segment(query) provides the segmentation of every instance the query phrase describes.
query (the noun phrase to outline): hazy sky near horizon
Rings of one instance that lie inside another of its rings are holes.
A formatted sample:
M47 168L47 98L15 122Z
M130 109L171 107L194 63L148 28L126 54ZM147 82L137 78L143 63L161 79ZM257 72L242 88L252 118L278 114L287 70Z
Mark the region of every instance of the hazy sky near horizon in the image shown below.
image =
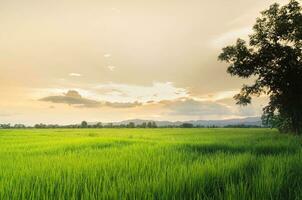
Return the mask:
M75 123L82 120L107 122L136 118L159 120L219 119L255 116L259 116L266 101L265 97L258 98L248 107L237 106L232 98L246 80L241 80L226 73L227 64L217 61L221 48L234 42L238 37L247 38L259 12L265 9L274 2L285 4L286 0L275 1L271 0L213 0L209 1L201 0L109 0L46 0L42 1L34 0L21 1L13 0L0 0L0 93L0 123L57 123L62 124Z

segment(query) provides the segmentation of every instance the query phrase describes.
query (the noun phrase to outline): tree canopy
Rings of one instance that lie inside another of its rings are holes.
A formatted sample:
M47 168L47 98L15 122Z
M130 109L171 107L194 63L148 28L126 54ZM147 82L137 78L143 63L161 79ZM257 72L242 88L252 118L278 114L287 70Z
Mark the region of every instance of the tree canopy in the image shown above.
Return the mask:
M279 123L279 128L290 132L301 133L302 129L302 34L302 19L301 6L297 0L291 0L287 5L281 6L277 4L273 4L266 10L261 12L261 16L257 18L256 23L253 28L253 32L249 37L249 42L238 39L235 45L228 46L224 48L219 56L219 60L226 61L229 65L227 72L233 76L237 76L243 78L254 78L255 82L251 85L243 85L239 94L235 95L238 104L245 105L251 103L252 96L258 96L265 93L269 98L269 103L264 109L263 119L268 122L276 118L283 123Z

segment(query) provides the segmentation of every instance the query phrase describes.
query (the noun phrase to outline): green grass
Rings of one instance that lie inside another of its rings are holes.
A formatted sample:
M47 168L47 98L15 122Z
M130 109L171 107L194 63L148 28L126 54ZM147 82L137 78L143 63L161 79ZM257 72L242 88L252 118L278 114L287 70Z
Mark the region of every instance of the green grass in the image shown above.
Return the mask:
M45 130L0 130L0 199L86 199L171 199L253 199L257 200L268 199L302 199L302 157L301 138L292 136L278 134L276 130L262 129L51 129Z

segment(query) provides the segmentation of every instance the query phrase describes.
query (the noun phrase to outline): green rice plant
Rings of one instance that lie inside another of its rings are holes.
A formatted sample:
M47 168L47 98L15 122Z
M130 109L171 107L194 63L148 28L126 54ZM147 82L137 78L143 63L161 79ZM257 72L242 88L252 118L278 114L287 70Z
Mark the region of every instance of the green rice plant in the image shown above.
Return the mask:
M173 129L44 129L0 130L0 199L104 199L239 199L273 199L302 199L302 157L301 138L288 135L281 135L272 129L184 129L177 128Z

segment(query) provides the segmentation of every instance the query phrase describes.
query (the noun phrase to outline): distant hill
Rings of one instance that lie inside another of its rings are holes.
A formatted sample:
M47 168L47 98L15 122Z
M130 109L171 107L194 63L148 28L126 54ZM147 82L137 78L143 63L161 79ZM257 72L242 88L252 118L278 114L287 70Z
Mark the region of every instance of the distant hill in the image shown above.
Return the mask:
M256 126L260 126L262 125L261 118L259 117L250 117L246 118L237 119L217 120L200 120L180 121L174 121L176 122L168 121L146 120L140 119L136 119L126 120L118 122L114 122L111 124L116 125L125 125L130 123L131 122L135 123L137 125L141 124L145 122L153 121L156 122L157 126L161 127L164 126L178 126L184 123L190 123L194 125L195 126L216 126L221 127L229 125L239 125ZM109 123L105 123L103 124L107 124Z

